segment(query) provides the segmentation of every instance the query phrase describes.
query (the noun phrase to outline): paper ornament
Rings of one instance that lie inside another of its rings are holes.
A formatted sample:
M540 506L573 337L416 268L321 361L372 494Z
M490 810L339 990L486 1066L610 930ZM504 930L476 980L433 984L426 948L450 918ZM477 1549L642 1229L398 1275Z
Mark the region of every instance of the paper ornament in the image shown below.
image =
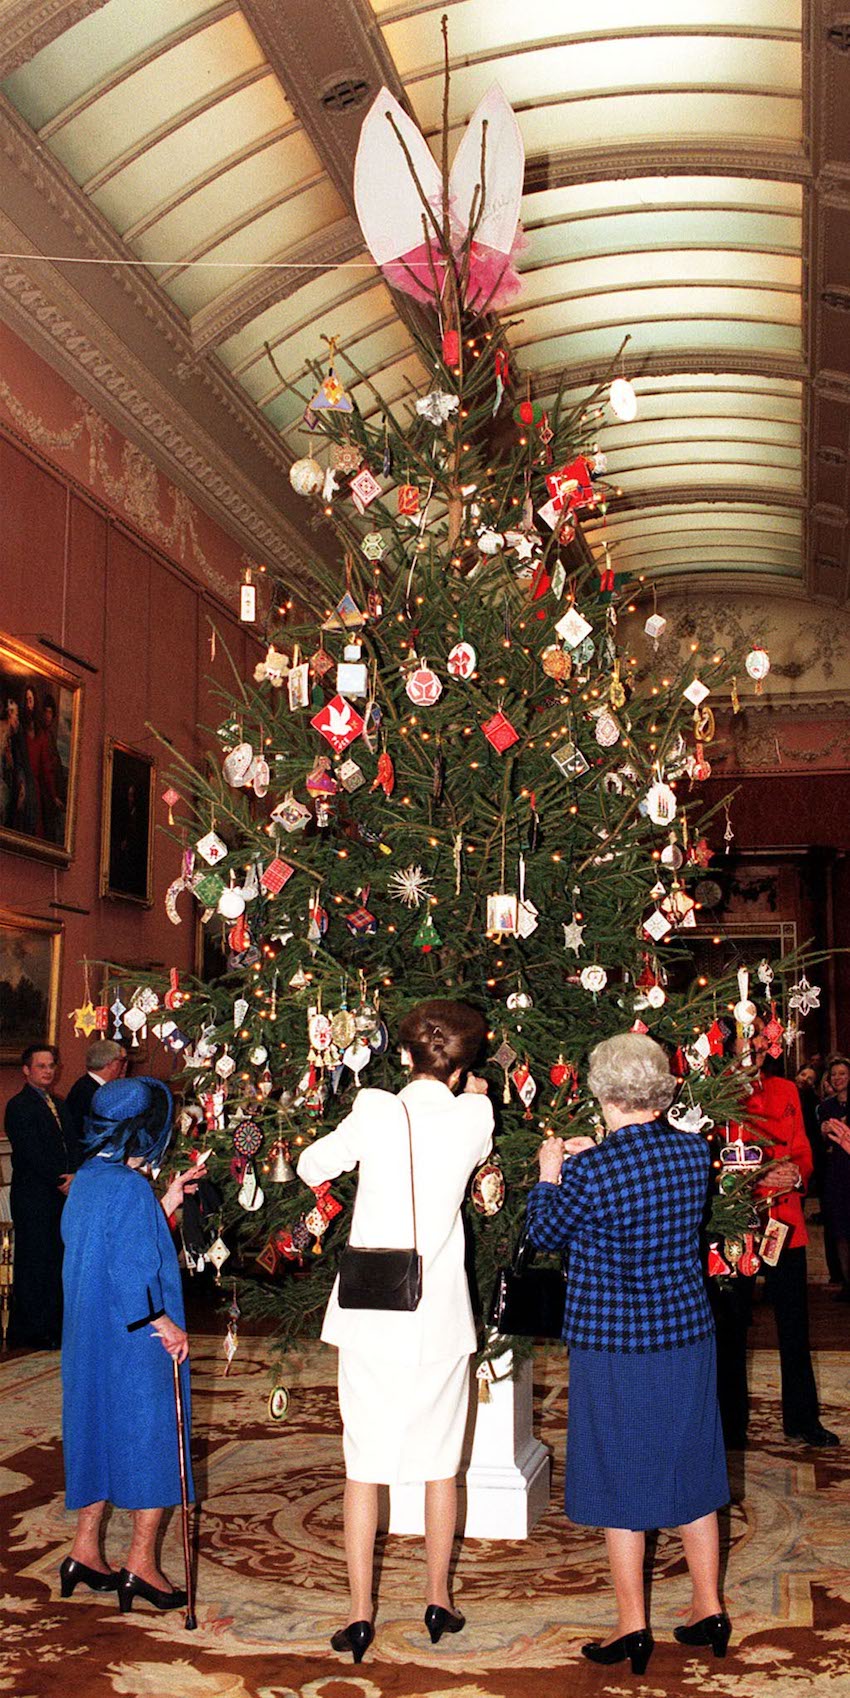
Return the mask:
M253 762L250 773L250 781L251 787L258 798L262 798L267 794L270 782L270 768L264 757L258 755Z
M357 214L368 248L391 285L434 307L439 304L445 280L446 260L436 235L422 215L423 202L438 209L443 203L444 184L439 168L419 128L389 91L382 87L363 122L355 163L354 190ZM459 276L463 278L465 305L471 309L497 311L515 293L519 283L511 267L511 255L518 229L524 170L524 149L516 119L499 86L493 85L478 104L460 141L446 187L452 214L451 244ZM446 366L455 366L459 355L456 332L450 328L442 344ZM474 238L462 267L460 262L474 217ZM486 175L482 185L482 162L486 134Z
M326 740L336 753L341 753L361 734L364 724L362 717L342 696L336 695L331 701L327 702L311 720L311 724Z
M501 892L488 895L486 901L486 933L489 937L516 936L518 919L518 900L516 894Z
M593 627L578 611L575 606L571 606L556 624L555 629L558 634L570 648L575 648L590 635Z
M477 653L470 643L462 640L455 644L449 652L447 659L447 670L452 677L465 681L472 677L477 664Z
M288 833L304 829L311 817L310 810L295 798L291 791L272 811L270 818L273 823L280 826Z
M68 1018L74 1019L74 1032L88 1038L97 1026L97 1021L94 1006L88 996L80 1007L72 1011Z
M309 705L310 697L310 667L308 662L304 661L292 667L287 676L288 703L290 711L295 711Z
M316 494L322 489L324 478L324 472L320 464L313 458L309 456L295 461L290 468L289 477L291 486L298 495L306 497Z
M416 706L433 706L438 701L443 689L442 683L437 674L426 663L417 666L407 679L405 687L407 696Z
M698 709L706 698L710 693L709 689L698 679L694 679L691 683L683 692L684 697L691 702L695 709Z
M661 941L672 929L671 922L661 910L656 908L652 913L643 923L644 934L656 943Z
M295 867L276 856L263 871L260 881L263 889L270 895L277 895L294 873Z
M556 682L564 682L570 677L573 667L573 661L570 652L558 644L550 644L541 652L540 661L543 671Z
M436 427L444 425L459 408L459 395L436 389L417 400L415 406L417 414L425 418Z
M650 788L644 800L647 813L652 822L658 825L666 825L675 817L677 809L677 800L674 792L671 787L659 779Z
M667 619L655 612L647 618L644 627L645 634L652 640L655 648L657 650L659 640L667 626Z
M210 866L216 866L227 854L227 846L217 834L212 830L195 843L195 849Z
M600 747L607 748L614 746L619 740L621 734L619 725L613 714L606 708L602 708L595 716L594 733L596 740Z
M348 758L337 769L339 779L342 786L348 793L354 793L365 784L365 777L361 768L352 758Z
M338 693L348 696L359 697L366 697L368 688L368 675L366 663L358 661L354 662L343 661L337 666L336 679L336 688Z
M528 1066L524 1063L513 1070L511 1077L518 1095L525 1107L529 1109L537 1093L537 1086Z
M678 1130L694 1133L698 1133L714 1124L710 1116L704 1114L700 1104L692 1102L687 1106L681 1100L671 1105L667 1112L667 1119Z
M386 552L387 545L381 532L373 531L368 533L362 538L360 546L365 557L371 561L376 562L381 560Z
M323 623L322 631L356 631L364 625L365 619L349 591L345 591L333 611ZM316 655L310 661L311 669L316 672ZM335 663L328 657L331 665Z
M605 968L598 964L590 964L581 971L580 982L583 988L594 995L598 994L607 986L608 976Z
M565 777L578 778L589 770L589 762L574 742L568 741L552 751L552 760Z
M333 657L324 647L321 642L319 647L310 658L309 663L310 672L316 678L320 680L333 668L336 663Z
M223 762L223 775L228 784L234 787L244 786L248 781L254 759L254 752L250 743L242 742L228 752Z
M397 511L400 516L412 517L418 515L420 508L420 492L417 486L405 483L398 486L397 493Z
M359 512L363 513L381 493L381 486L368 467L364 466L351 481L350 490L352 498Z
M432 948L437 947L442 943L442 939L436 928L429 909L422 921L413 939L414 945L420 948L424 953L428 953Z
M503 711L499 710L481 726L482 732L497 752L503 753L519 740L519 735Z

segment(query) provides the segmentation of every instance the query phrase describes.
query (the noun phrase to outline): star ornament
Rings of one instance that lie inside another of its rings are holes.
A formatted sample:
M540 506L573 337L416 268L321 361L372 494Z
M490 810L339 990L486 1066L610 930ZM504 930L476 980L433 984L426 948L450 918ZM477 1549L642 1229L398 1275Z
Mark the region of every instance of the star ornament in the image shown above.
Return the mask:
M791 987L788 997L789 1008L797 1011L803 1016L820 1007L819 999L821 992L821 987L809 984L804 972L795 986Z
M420 865L412 864L391 875L388 881L388 892L410 909L418 908L430 891L432 882L430 878L424 874Z
M564 943L565 949L569 949L578 954L583 946L583 935L585 927L574 919L569 923L563 923Z

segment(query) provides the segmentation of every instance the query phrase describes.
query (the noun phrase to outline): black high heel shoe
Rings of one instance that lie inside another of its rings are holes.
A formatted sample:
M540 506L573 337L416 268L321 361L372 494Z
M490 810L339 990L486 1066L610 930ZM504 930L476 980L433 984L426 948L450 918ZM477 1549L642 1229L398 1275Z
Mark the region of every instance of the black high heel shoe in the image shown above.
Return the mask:
M374 1625L370 1621L362 1620L351 1623L334 1633L330 1641L331 1647L338 1652L350 1651L354 1662L358 1665L362 1660L365 1652L374 1639L375 1634Z
M654 1648L654 1641L650 1630L647 1628L626 1634L607 1645L594 1641L582 1647L582 1655L593 1663L604 1665L610 1665L627 1660L631 1662L631 1672L636 1675L643 1675L646 1669Z
M183 1608L187 1603L187 1594L185 1590L175 1589L168 1591L154 1586L128 1570L122 1568L117 1581L118 1600L121 1612L126 1613L132 1609L134 1599L138 1597L149 1602L162 1611Z
M674 1637L681 1644L689 1646L710 1646L716 1659L725 1657L731 1633L731 1621L725 1613L717 1613L690 1625L674 1628Z
M465 1617L461 1615L456 1615L441 1606L430 1605L426 1608L424 1619L432 1644L437 1644L444 1632L457 1633L461 1631L465 1625Z
M69 1556L64 1559L59 1570L61 1593L62 1598L70 1598L79 1583L86 1584L91 1591L108 1591L117 1589L119 1577L117 1571L103 1572L93 1569Z

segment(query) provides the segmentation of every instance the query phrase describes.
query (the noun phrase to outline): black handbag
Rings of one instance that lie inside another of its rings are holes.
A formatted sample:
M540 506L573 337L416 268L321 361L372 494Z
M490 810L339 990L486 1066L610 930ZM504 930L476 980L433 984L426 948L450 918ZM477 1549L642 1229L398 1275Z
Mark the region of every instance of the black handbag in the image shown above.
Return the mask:
M488 1323L503 1335L509 1335L560 1339L563 1328L566 1297L566 1271L564 1263L559 1267L533 1265L534 1249L524 1229L517 1244L512 1263L498 1270Z
M413 1248L368 1248L352 1246L350 1241L341 1253L339 1265L338 1304L343 1309L411 1312L417 1310L422 1294L422 1259L417 1249L414 1178L412 1152L412 1130L406 1105L402 1104L407 1121L409 1149L413 1238Z

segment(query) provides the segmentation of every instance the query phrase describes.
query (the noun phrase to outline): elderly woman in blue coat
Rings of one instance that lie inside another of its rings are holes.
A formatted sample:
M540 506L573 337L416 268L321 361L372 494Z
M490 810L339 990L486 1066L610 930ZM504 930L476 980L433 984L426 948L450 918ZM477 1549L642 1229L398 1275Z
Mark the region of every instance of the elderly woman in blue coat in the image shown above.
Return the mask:
M608 1665L629 1659L634 1674L643 1674L654 1646L646 1617L643 1571L646 1530L677 1528L693 1587L689 1622L674 1632L681 1644L709 1646L716 1657L725 1654L731 1628L718 1594L719 1551L717 1510L729 1497L717 1397L714 1329L701 1266L699 1236L709 1183L710 1154L703 1137L674 1128L664 1116L676 1088L663 1049L646 1035L627 1033L598 1044L591 1054L588 1085L599 1101L607 1135L599 1146L588 1138L546 1140L539 1154L540 1181L529 1193L527 1223L532 1243L549 1251L570 1249L563 1337L571 1349L565 1511L575 1523L603 1527L618 1609L617 1627L609 1638L582 1647L590 1661Z
M189 1395L188 1350L179 1268L166 1218L204 1170L199 1165L176 1177L160 1200L151 1186L171 1136L172 1098L166 1086L152 1077L108 1082L95 1093L83 1136L84 1158L64 1212L63 1430L67 1507L78 1512L73 1549L60 1568L62 1596L70 1596L79 1582L96 1591L117 1590L121 1612L131 1609L135 1598L143 1598L161 1610L184 1607L187 1594L171 1585L159 1569L156 1546L163 1509L181 1502L180 1467L171 1358L179 1362L187 1427L182 1435L189 1495L194 1496L188 1446ZM132 1542L120 1573L111 1569L101 1557L101 1522L108 1502L133 1512Z

